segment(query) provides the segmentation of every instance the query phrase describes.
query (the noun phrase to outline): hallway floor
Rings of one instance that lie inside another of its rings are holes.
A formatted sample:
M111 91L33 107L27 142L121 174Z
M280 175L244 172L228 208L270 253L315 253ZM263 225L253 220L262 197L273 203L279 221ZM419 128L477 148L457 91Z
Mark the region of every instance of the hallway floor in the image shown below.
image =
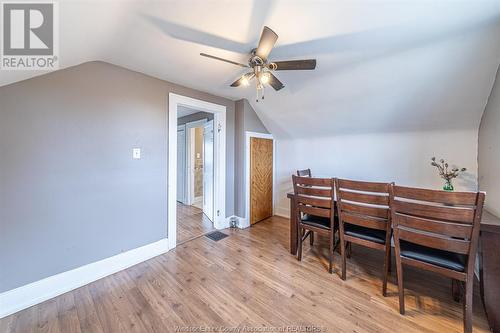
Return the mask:
M181 203L177 202L177 245L187 241L205 234L215 229L212 222L204 215L202 209L194 206L185 205Z

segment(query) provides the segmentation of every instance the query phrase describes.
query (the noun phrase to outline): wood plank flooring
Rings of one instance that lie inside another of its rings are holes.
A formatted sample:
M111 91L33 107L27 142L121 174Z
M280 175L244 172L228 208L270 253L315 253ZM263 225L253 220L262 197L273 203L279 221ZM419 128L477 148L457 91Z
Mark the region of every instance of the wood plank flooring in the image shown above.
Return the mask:
M180 244L184 242L200 236L205 234L211 231L215 230L211 221L204 215L202 210L194 206L185 205L177 202L177 244Z
M305 242L303 262L299 262L288 253L288 220L274 216L245 230L225 230L231 236L217 242L201 237L181 245L172 251L63 295L0 320L0 332L177 332L188 326L193 331L201 332L200 327L280 327L293 325L312 326L327 332L462 332L462 306L452 300L450 280L429 273L407 268L405 272L407 311L405 317L399 314L394 271L388 286L388 298L381 295L382 253L353 245L353 255L348 261L346 282L339 278L339 254L335 255L335 274L327 273L326 241L320 238L312 248ZM474 332L489 332L476 288L474 303Z

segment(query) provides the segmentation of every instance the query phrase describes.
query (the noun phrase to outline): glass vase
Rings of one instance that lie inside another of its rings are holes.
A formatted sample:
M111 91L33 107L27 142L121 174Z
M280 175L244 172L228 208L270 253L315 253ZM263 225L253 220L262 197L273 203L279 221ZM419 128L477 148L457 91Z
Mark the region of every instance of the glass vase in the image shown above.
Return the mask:
M452 184L451 180L446 180L445 185L444 183L443 190L446 191L454 191L454 188Z

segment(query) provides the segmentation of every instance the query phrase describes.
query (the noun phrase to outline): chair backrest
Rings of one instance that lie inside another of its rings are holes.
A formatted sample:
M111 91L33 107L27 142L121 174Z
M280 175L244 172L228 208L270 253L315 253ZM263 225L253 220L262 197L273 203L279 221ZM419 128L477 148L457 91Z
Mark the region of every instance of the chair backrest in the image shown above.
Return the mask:
M298 217L301 213L330 218L333 222L334 212L334 179L330 178L324 178L302 177L292 175L294 190L294 198Z
M389 202L389 193L390 183L367 182L341 179L336 179L335 190L336 188L337 205L340 223L347 223L379 230L385 230L390 235L391 228Z
M391 186L390 201L395 240L398 245L401 240L436 249L462 254L475 256L477 248L482 210L485 198L485 194L481 192L452 192L396 186Z
M308 168L309 169L297 170L297 176L302 177L312 177L311 170Z

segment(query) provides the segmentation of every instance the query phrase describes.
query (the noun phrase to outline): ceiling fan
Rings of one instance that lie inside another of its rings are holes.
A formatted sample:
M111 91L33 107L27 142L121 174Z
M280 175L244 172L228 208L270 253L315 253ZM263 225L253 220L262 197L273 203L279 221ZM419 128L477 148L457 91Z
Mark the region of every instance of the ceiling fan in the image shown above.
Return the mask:
M299 60L279 61L270 62L268 57L274 46L279 36L273 30L266 26L264 26L258 46L251 51L251 56L248 61L248 65L204 53L200 53L200 55L206 57L222 61L246 68L250 68L251 70L232 83L230 87L238 87L242 85L247 86L252 79L256 78L257 97L255 101L259 102L259 91L264 99L264 88L267 83L277 91L283 88L283 83L271 72L282 70L314 70L316 66L316 59Z

